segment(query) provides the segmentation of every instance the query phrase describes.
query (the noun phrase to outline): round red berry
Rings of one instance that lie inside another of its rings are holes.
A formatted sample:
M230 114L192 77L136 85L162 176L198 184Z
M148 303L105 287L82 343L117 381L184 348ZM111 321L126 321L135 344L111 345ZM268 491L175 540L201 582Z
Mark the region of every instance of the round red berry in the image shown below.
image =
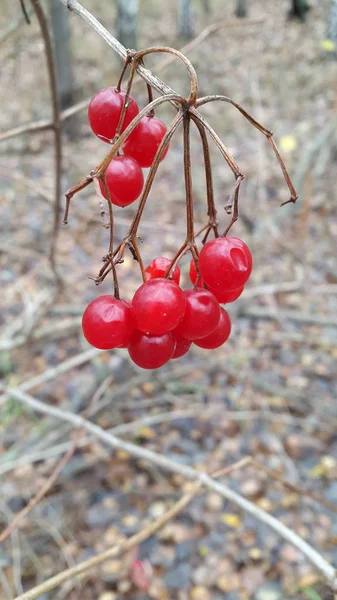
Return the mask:
M136 159L143 168L150 167L152 164L159 146L165 134L167 129L164 123L159 119L154 116L144 116L129 136L123 146L123 153ZM167 146L161 158L162 161L168 151L168 146Z
M123 345L128 342L132 332L135 327L132 315L131 308L121 301L109 295L104 295L95 299L88 305L83 314L82 323L83 334L88 342L95 347L101 349L112 349Z
M109 143L115 136L126 94L124 90L119 91L114 87L109 87L101 90L95 94L90 103L88 109L88 117L90 126L95 135L104 141ZM123 122L122 131L130 124L139 111L137 104L133 98L129 95L128 102L128 107L126 110Z
M252 255L247 245L241 239L234 237L220 237L209 241L205 244L200 253L199 260L199 266L201 275L208 286L214 289L221 288L230 291L244 286L250 275L252 270Z
M189 276L191 282L194 286L199 276L198 284L197 287L199 287L203 288L204 286L204 281L202 277L198 273L194 259L191 259L190 263Z
M142 192L144 181L142 169L136 161L130 157L124 156L117 156L110 162L105 175L108 188L110 192L111 200L112 204L122 207L127 206L136 200ZM100 181L100 188L103 196L107 199L104 187L102 181Z
M176 329L176 333L180 336L190 340L193 340L204 337L212 332L215 328L219 320L220 314L220 307L218 302L212 293L206 289L198 288L195 290L185 290L186 306L185 314L181 322Z
M176 343L174 337L170 332L160 335L149 335L136 329L131 336L128 346L128 350L130 357L136 365L144 369L155 369L161 367L172 358L175 348Z
M244 291L244 287L241 287L237 289L231 290L224 290L220 287L216 288L211 288L210 286L210 290L214 295L217 298L218 302L225 304L232 302L239 298L243 291Z
M175 339L176 343L176 345L172 358L173 359L179 358L186 354L190 348L192 341L189 340L180 336L175 332L173 332L173 335Z
M171 260L164 257L157 257L151 261L151 262L145 270L147 280L158 278L163 278L167 269L171 263ZM178 286L180 282L180 269L177 265L170 274L170 277Z
M162 278L153 279L141 285L134 295L132 302L132 312L137 328L144 332L153 335L162 334L172 330L179 324L184 315L186 303L184 294L177 284L170 280Z
M226 342L230 334L231 330L231 323L230 318L228 314L225 309L221 307L220 310L220 318L218 323L216 327L212 333L205 337L194 341L194 344L202 348L207 349L214 349L219 347Z

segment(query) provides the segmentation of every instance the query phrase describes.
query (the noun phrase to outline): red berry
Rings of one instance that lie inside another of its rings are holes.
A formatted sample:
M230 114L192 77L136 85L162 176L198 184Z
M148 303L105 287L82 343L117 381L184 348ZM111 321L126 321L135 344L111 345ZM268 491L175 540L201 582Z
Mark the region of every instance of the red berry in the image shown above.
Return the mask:
M203 288L204 286L204 281L203 279L198 273L194 259L191 259L190 264L189 277L192 284L195 284L199 275L199 278L197 287Z
M142 167L149 167L152 165L155 155L167 129L164 123L156 117L144 116L127 139L123 146L123 152L137 160ZM162 161L168 151L168 145L161 159Z
M226 304L234 301L239 298L243 291L244 291L244 287L242 287L232 290L224 290L220 287L216 288L209 288L210 290L214 295L217 299L219 303L221 303Z
M158 278L163 278L165 273L171 262L171 260L164 257L157 257L151 261L151 262L145 270L146 275L148 280ZM180 278L180 270L178 266L176 266L173 272L172 280L179 286Z
M109 295L104 295L95 299L88 305L83 314L82 323L83 334L88 342L95 347L101 349L110 349L115 348L124 344L128 341L135 326L133 321L131 309L124 303Z
M106 180L108 188L110 192L112 204L122 207L127 206L136 200L142 192L144 181L142 169L136 161L130 157L124 156L116 156L110 163L106 172ZM102 181L100 181L100 188L103 196L106 198L104 187Z
M136 365L144 369L155 369L161 367L171 359L174 352L176 343L174 337L170 332L160 335L149 335L138 330L135 330L130 339L128 346L128 350L130 357Z
M115 136L126 94L124 90L117 91L116 87L109 87L101 90L95 94L90 103L88 109L88 117L90 126L95 135L104 141L109 143ZM122 131L127 127L138 113L139 109L134 99L129 95L128 102L129 106L126 110L123 122Z
M221 307L220 310L220 318L218 324L212 333L202 339L198 339L194 341L195 345L205 349L212 349L220 347L228 338L230 334L231 330L231 323L230 318L228 314L225 309Z
M131 310L131 302L125 299L120 299L120 302L126 306ZM117 347L122 348L126 348L128 346L128 342L129 340L126 341L126 342L119 346Z
M184 292L186 299L186 308L184 317L174 333L189 340L193 340L204 337L212 332L217 325L220 315L220 307L218 302L212 293L206 289L198 288L195 290L185 290Z
M250 275L252 270L252 256L250 251L246 244L241 240L235 237L219 237L207 242L200 252L199 261L199 266L201 275L209 287L214 289L221 288L230 291L244 286Z
M193 342L180 336L175 332L173 332L172 336L174 336L176 342L176 346L173 354L172 359L180 358L181 357L187 353L192 343Z
M132 302L132 313L136 323L137 328L146 333L153 335L163 334L174 329L180 322L184 315L186 303L185 297L183 292L175 282L162 278L153 279L141 285L134 295Z

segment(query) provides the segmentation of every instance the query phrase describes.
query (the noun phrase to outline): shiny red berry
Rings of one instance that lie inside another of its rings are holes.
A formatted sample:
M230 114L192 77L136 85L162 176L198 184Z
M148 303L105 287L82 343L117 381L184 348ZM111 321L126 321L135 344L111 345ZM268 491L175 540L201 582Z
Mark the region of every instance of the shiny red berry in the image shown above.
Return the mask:
M184 315L186 303L185 297L183 292L175 282L162 278L157 279L153 279L141 285L134 295L132 302L132 312L137 328L146 333L153 335L163 334L174 329L180 322Z
M115 136L126 94L124 90L117 91L116 87L109 87L101 90L95 94L90 103L88 109L88 118L90 126L94 134L104 141L109 143ZM125 114L123 122L122 131L126 130L125 129L139 112L138 106L133 98L129 95L128 102L128 107Z
M144 181L142 169L136 161L130 157L124 156L116 156L110 163L106 172L106 181L110 192L112 204L122 207L127 206L136 200L142 192ZM100 181L100 188L103 196L106 198L105 190L102 181Z
M144 116L129 136L123 146L123 153L136 159L143 168L151 166L159 146L166 132L166 126L162 121L155 117ZM162 161L168 151L168 145L161 159Z
M189 275L190 281L194 286L196 282L199 275L198 285L196 286L202 288L204 287L204 281L202 277L198 274L194 259L191 259L190 264Z
M155 369L161 367L171 359L174 352L176 343L174 337L170 332L160 335L149 335L138 330L135 330L130 339L128 346L128 350L130 357L136 365L144 369Z
M132 332L135 328L130 307L124 303L109 295L104 295L95 299L88 305L83 314L82 323L83 334L88 342L95 347L101 349L112 349L123 345L128 342Z
M171 260L164 257L157 257L151 261L151 262L145 270L147 280L158 278L163 278L165 273L167 269L171 263ZM179 286L180 280L180 267L176 266L171 277L170 273L170 278Z
M186 354L190 348L192 341L189 340L180 336L175 332L173 332L174 339L175 337L176 345L172 358L173 359L179 358Z
M231 330L231 323L230 318L228 314L225 309L221 307L220 310L220 318L218 323L216 327L212 333L205 337L194 341L194 344L202 348L207 349L214 349L219 347L226 342L230 334Z
M199 266L201 275L208 286L213 289L221 288L230 291L244 286L250 275L252 270L252 255L247 245L241 240L235 237L220 237L209 241L205 244L200 253L199 260Z
M220 307L218 302L212 293L206 289L198 288L195 290L185 290L184 293L186 300L186 308L184 316L181 322L174 333L189 340L193 340L204 337L212 332L215 328L219 320L220 314Z
M224 290L220 287L216 288L213 288L209 287L209 289L214 295L217 299L219 303L227 304L232 302L239 298L244 290L244 286L234 290Z

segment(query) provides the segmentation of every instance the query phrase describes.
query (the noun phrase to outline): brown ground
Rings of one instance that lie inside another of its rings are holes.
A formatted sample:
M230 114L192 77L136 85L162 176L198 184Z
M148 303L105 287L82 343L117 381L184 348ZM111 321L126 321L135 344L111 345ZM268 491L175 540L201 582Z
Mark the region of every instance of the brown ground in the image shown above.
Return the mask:
M223 349L207 353L195 347L178 364L171 363L158 372L143 372L131 365L125 353L120 352L102 356L32 391L40 400L79 412L87 407L100 383L112 377L92 419L105 428L153 414L184 408L191 414L145 427L139 425L126 437L183 463L213 470L249 454L290 481L336 504L337 496L336 378L337 334L336 96L337 62L323 54L321 47L329 2L314 2L306 25L287 21L288 1L250 0L252 24L222 28L188 54L198 72L201 95L218 92L232 96L274 133L301 197L296 206L277 207L289 194L276 161L264 138L227 104L202 109L247 176L241 195L241 218L234 231L252 247L255 269L244 295L229 309L233 322L232 336ZM53 302L53 283L47 260L52 214L51 203L40 195L51 196L53 187L53 147L50 133L22 136L2 144L0 245L2 329L0 367L3 386L15 385L86 349L79 327L81 308L98 293L87 277L97 274L109 235L100 225L99 208L92 189L74 198L69 227L62 227L58 245L58 262L67 286L62 297ZM200 496L171 524L139 548L139 557L150 562L153 569L150 590L144 594L131 584L125 559L113 561L74 584L42 598L57 598L113 600L117 598L263 600L332 598L304 557L262 525L212 493ZM115 455L96 441L74 455L55 485L0 549L0 598L10 598L56 572L112 545L119 535L129 536L162 512L191 485L121 454ZM3 526L30 500L45 481L59 457L46 459L46 452L71 439L68 428L9 401L1 407L0 431L1 519ZM2 45L1 87L4 91L0 116L1 130L50 115L46 75L36 23L20 29ZM335 513L286 489L250 466L225 482L288 525L336 565L337 522ZM181 138L178 134L159 172L141 227L144 262L159 254L172 256L184 237L184 216ZM117 80L120 63L79 17L72 15L75 82L78 100ZM90 134L84 111L76 117L77 138L64 144L63 191L78 181L99 162L107 148ZM175 2L165 12L162 4L148 1L142 8L139 46L183 44L175 36ZM201 148L193 135L192 153L197 222L205 222L205 198ZM222 207L234 181L217 151L212 152L215 184L221 224L226 226ZM140 281L136 264L128 256L119 270L123 295L129 298ZM177 90L188 90L186 73L175 62L160 74ZM89 0L84 4L113 32L114 14L108 3ZM41 326L53 331L41 339L8 351L13 339ZM232 17L232 3L215 2L209 23ZM18 14L18 7L7 1L0 17L2 32ZM124 236L133 208L117 212L117 238ZM201 7L196 7L196 32L207 25ZM98 292L108 294L112 282L106 281ZM137 97L145 101L145 89L138 85ZM163 109L161 115L168 123L171 109ZM297 147L289 151L289 135ZM70 327L59 331L66 318ZM182 264L186 276L188 260Z

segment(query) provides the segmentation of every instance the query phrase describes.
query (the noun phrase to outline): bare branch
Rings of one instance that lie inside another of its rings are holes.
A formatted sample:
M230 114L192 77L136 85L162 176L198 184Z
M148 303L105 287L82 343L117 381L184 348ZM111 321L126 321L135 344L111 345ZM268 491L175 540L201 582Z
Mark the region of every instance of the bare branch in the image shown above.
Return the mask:
M7 389L7 394L11 397L39 412L53 416L58 419L69 422L76 428L82 428L88 431L114 449L120 449L135 457L149 462L164 470L178 474L187 479L199 482L204 486L216 492L274 530L279 535L305 555L308 560L316 567L329 583L333 590L337 592L337 576L335 568L316 550L281 522L226 486L217 482L206 473L199 472L189 466L183 465L150 450L125 441L105 431L97 425L77 415L63 409L48 405L30 396L18 389ZM26 594L19 600L31 600L37 596L30 596Z
M56 261L56 247L60 224L61 190L62 151L60 111L58 96L58 87L53 53L53 49L47 21L43 9L39 0L31 0L32 5L39 23L40 28L44 43L46 56L52 104L52 123L51 127L54 135L55 159L55 180L53 225L49 255L50 266L54 275L58 291L60 291L62 286L62 280L57 268Z

